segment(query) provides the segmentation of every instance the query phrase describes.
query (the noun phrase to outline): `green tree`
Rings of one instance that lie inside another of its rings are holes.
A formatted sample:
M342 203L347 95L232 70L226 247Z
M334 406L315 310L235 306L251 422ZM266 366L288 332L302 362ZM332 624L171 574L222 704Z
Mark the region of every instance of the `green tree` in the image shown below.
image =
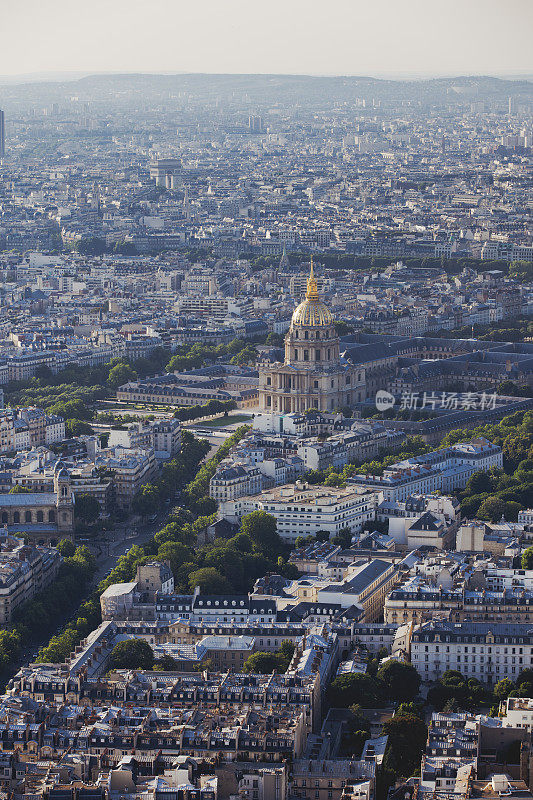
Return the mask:
M74 249L81 254L92 256L101 256L106 252L107 248L105 240L97 237L92 237L90 238L82 238L75 243Z
M513 691L514 691L515 687L514 683L508 678L505 678L499 681L498 681L494 688L494 696L499 700L506 700Z
M132 242L126 242L118 243L118 241L113 250L123 256L134 256L138 254L136 245Z
M517 690L511 694L523 697L533 697L533 669L527 668L519 673L516 683Z
M27 494L31 493L31 489L27 487L23 486L19 484L15 484L9 491L9 494Z
M352 538L352 531L348 528L342 528L338 533L333 539L332 542L341 546L342 548L346 549L350 547Z
M425 719L424 708L424 703L406 702L402 702L397 709L396 714L401 715L414 715L420 717L421 719Z
M58 400L54 403L48 406L46 410L50 414L61 416L66 420L83 420L87 421L92 419L93 415L93 411L85 401L80 398L74 398L66 400Z
M418 694L421 679L417 671L412 665L394 660L390 660L381 667L377 673L377 678L385 687L389 697L392 700L404 702L412 701Z
M281 540L277 532L277 526L276 519L263 510L256 510L242 518L241 532L245 535L262 551L269 554L278 554L282 548Z
M533 547L529 547L522 553L521 564L522 568L528 570L533 569Z
M94 496L87 494L76 495L75 504L75 516L86 524L92 524L99 518L101 511L101 507L99 501Z
M467 482L466 491L470 495L492 492L493 487L491 475L485 471L476 471Z
M57 546L57 549L64 558L71 557L74 555L76 548L72 540L67 538L63 538L65 539L61 539Z
M275 653L270 653L258 651L250 655L243 665L243 671L247 673L252 673L269 674L277 670L279 665L277 657Z
M339 676L333 680L328 689L328 697L331 707L347 708L355 704L358 704L364 707L370 707L382 705L384 698L382 689L372 677L363 673L350 673Z
M136 669L151 670L154 663L154 657L153 650L147 642L141 639L135 638L119 642L113 649L111 656L111 669Z
M160 493L158 487L152 483L143 485L141 488L134 496L132 502L132 508L135 513L143 517L144 517L157 512L160 506Z
M162 544L157 551L157 557L162 561L169 561L173 573L176 574L179 568L185 563L190 561L192 557L191 549L180 542L175 542L169 541Z
M426 746L427 728L423 720L418 716L409 714L405 715L397 715L383 724L383 733L389 737L388 746L390 750L388 768L392 768L397 776L409 777L418 770L422 754Z
M251 362L255 362L257 358L257 350L251 345L247 345L238 353L231 358L231 363L237 365L242 366Z
M77 568L83 572L86 578L91 576L95 569L95 558L87 546L83 545L77 546L73 556L69 561L69 565L72 567Z
M277 654L279 671L283 673L287 671L293 657L295 650L295 644L289 640L283 640Z
M461 500L461 512L463 516L467 518L476 516L481 505L488 496L486 493L464 497Z
M136 379L137 377L137 373L129 364L120 362L110 369L107 384L111 390L117 391L118 387Z
M177 661L169 655L165 654L159 659L154 663L154 668L159 670L173 672L171 671L176 671L179 669L179 665Z
M477 514L480 519L495 522L499 521L505 513L506 506L506 502L497 497L489 497L483 501L478 510Z
M65 433L67 438L77 438L84 435L91 435L95 432L90 424L84 421L73 419L67 419L65 422Z
M189 587L192 592L198 585L202 594L216 594L220 595L230 593L232 590L231 583L213 567L206 567L195 570L189 574Z
M253 543L250 537L244 533L240 532L230 539L228 541L228 545L229 545L243 553L250 553L253 548Z

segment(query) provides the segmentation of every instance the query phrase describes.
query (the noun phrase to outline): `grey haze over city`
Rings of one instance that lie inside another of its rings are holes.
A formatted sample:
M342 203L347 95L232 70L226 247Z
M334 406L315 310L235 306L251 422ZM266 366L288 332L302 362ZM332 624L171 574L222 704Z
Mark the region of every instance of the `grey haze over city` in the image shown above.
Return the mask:
M194 3L183 0L91 0L29 0L21 4L2 0L2 51L0 55L0 75L55 72L155 72L344 74L348 75L401 76L455 75L459 74L520 75L531 73L531 37L533 33L533 4L528 0L448 0L444 4L433 0L383 0L373 3L360 0L272 0L267 4L236 0L204 0Z

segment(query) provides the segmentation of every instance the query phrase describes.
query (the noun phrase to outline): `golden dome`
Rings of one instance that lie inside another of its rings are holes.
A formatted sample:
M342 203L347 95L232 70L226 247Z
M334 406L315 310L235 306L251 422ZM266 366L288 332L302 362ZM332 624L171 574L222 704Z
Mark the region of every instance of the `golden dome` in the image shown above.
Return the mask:
M307 283L306 299L297 306L292 316L292 326L324 327L332 325L334 321L331 313L325 304L320 301L318 292L317 283L314 274L312 258L311 259L311 268L309 277Z

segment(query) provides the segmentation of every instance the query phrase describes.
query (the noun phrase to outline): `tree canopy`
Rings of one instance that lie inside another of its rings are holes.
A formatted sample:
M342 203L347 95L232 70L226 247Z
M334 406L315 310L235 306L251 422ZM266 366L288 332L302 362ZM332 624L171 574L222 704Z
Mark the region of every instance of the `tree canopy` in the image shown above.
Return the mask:
M390 700L395 701L408 702L414 699L418 695L421 679L417 671L412 665L394 660L390 660L383 665L377 672L377 680L381 682L386 688Z
M251 540L258 548L264 552L279 552L281 545L281 541L277 531L277 526L276 519L263 510L256 510L243 517L241 527L241 532Z
M87 494L82 494L80 495L76 495L75 504L75 514L77 518L88 524L94 523L99 518L101 511L101 507L99 501L94 496Z
M194 571L189 574L189 587L192 592L198 586L203 594L223 594L232 593L231 585L227 579L214 567L205 567Z
M152 669L154 662L154 654L152 649L148 643L141 639L134 638L117 643L113 649L111 655L111 669L141 669L148 670Z
M345 708L355 705L359 705L363 707L372 707L384 705L384 697L383 690L379 683L368 674L360 673L349 673L336 677L329 686L327 694L330 705L334 707Z

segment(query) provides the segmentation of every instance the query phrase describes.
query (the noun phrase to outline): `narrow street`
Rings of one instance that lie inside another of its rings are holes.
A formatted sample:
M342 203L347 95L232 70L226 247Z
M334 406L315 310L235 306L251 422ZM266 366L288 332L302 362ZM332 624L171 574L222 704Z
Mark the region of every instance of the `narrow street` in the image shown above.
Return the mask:
M13 674L21 666L30 662L36 657L40 647L47 643L52 636L60 632L72 617L76 616L78 607L91 593L102 579L111 572L120 556L125 554L133 545L142 545L164 526L172 509L177 503L170 502L165 504L153 522L143 523L126 522L109 533L109 540L95 548L91 548L95 554L98 566L89 587L83 597L79 599L77 606L59 620L57 626L54 631L48 633L42 640L33 642L22 650L17 665L12 669ZM217 451L232 431L215 429L211 432L191 431L206 439L211 443L211 448L204 458L202 463L210 459ZM137 532L132 536L132 530Z

